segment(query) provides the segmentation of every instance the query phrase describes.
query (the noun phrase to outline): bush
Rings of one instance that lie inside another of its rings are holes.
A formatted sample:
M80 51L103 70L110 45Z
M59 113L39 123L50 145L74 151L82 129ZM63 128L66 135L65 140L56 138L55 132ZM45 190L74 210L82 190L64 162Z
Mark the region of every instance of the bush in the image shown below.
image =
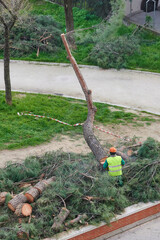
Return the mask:
M10 38L12 42L11 55L13 57L22 57L20 56L31 54L31 53L39 50L41 52L49 52L54 54L55 53L59 50L62 45L61 39L60 36L61 31L60 30L61 26L52 18L54 17L48 16L39 15L37 16L30 16L26 18L22 19L22 22L16 23L18 24L14 27L12 32Z
M103 43L97 43L96 45L89 56L89 60L95 64L103 68L118 68L116 69L124 68L127 66L126 65L128 57L134 53L139 51L139 42L137 38L126 35L125 36L121 36L117 38L110 40L112 41L107 41Z

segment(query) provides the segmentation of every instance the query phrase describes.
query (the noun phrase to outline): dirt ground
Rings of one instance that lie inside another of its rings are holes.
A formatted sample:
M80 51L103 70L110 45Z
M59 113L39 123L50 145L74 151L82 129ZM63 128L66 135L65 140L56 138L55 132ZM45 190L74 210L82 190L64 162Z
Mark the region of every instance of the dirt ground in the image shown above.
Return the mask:
M48 152L54 151L61 150L65 152L72 152L80 154L86 154L91 152L82 135L76 135L72 136L64 135L58 135L52 139L49 143L42 144L34 147L29 147L21 149L13 150L4 150L0 151L0 168L4 167L8 161L17 162L22 162L26 157L33 156L40 156ZM141 141L141 142L145 141L148 137L152 137L156 140L160 141L160 116L153 116L151 117L156 119L156 122L152 122L151 125L143 124L143 126L138 126L141 124L132 125L134 124L120 125L109 125L105 126L99 125L98 126L112 133L120 136L126 139L136 137L137 142ZM117 147L120 146L120 140L119 138L95 129L95 134L103 146L107 148L108 144L113 145ZM143 113L145 116L152 116L144 113ZM137 113L136 110L132 112ZM131 110L128 111L131 112Z

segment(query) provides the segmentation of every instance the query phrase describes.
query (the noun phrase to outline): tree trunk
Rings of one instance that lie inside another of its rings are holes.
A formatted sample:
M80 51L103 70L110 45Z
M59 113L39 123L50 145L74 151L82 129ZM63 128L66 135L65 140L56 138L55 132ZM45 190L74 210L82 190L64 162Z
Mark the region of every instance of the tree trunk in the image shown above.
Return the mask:
M72 0L64 0L65 17L66 21L66 31L69 32L74 30L74 24L73 15L72 4Z
M74 30L74 26L73 11L73 0L64 0L65 17L66 25L66 32L68 33L67 36L67 40L70 46L75 49L76 48L75 43L74 36L73 32L70 32Z
M4 76L5 86L6 102L8 105L12 105L12 97L11 90L10 73L10 54L9 37L9 29L6 25L5 27L5 31L4 35L5 37L4 54Z
M97 161L100 162L101 159L107 157L107 155L100 143L95 136L93 130L93 123L95 114L97 110L95 106L93 106L92 98L91 93L92 93L90 89L89 91L88 88L84 79L79 69L77 64L70 51L69 47L65 38L64 34L61 35L65 47L69 57L71 63L76 74L80 84L85 96L87 102L88 110L88 114L87 119L83 125L83 131L84 137L88 145L92 151Z

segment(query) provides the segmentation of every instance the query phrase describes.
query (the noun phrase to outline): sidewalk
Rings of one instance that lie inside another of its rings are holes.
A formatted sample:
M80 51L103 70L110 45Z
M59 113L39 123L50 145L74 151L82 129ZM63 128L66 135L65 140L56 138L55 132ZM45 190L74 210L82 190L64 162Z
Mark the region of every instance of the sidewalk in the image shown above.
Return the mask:
M160 78L160 74L137 71L123 70L118 71L116 70L104 70L97 67L82 67L81 71L87 83L89 89L91 89L93 93L93 100L96 101L109 103L121 106L134 108L160 114ZM56 94L60 95L81 98L85 98L72 67L66 64L46 64L22 62L11 62L11 78L12 90L17 91L32 92L39 93ZM3 66L3 62L0 62L0 90L4 89Z

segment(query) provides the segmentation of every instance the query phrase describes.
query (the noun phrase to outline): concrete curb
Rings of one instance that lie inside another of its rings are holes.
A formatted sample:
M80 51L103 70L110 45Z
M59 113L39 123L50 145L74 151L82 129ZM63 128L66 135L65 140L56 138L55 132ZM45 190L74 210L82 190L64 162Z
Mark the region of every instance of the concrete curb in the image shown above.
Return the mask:
M160 202L155 202L153 203L146 203L148 204L141 203L131 206L125 209L124 213L115 217L111 222L110 225L105 225L107 224L103 223L99 226L91 226L83 227L78 230L70 230L67 234L67 231L57 235L53 238L47 238L43 240L94 240L102 240L110 238L110 237L128 230L146 222L154 219L160 217Z

